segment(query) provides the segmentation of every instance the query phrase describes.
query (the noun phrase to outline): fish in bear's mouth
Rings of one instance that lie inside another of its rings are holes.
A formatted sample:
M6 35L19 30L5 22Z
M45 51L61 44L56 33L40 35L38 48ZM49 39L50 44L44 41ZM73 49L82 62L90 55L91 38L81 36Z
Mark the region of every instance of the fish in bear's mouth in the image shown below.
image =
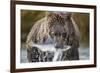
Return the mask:
M42 51L46 51L44 52L49 51L54 52L59 50L60 51L68 51L66 50L70 49L71 46L67 45L69 46L65 46L65 48L58 48L60 49L55 48L53 44L33 44L33 47L37 47L38 48Z

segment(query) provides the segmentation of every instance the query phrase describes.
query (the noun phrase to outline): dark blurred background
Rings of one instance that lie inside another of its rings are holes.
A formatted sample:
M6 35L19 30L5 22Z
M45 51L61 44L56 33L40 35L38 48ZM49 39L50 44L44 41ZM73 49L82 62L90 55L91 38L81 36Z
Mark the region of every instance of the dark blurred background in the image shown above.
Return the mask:
M37 21L45 16L46 11L42 11L28 10L21 10L21 46L23 47L26 41L27 36L30 31L30 30L36 21ZM89 47L89 13L73 13L73 18L75 21L79 29L80 33L80 43L81 47Z

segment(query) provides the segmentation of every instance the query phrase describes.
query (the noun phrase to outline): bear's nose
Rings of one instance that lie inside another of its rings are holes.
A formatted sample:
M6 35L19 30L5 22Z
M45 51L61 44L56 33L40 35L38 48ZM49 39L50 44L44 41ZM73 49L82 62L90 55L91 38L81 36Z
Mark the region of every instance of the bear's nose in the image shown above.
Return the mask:
M63 49L63 44L60 44L56 43L55 46L56 49Z

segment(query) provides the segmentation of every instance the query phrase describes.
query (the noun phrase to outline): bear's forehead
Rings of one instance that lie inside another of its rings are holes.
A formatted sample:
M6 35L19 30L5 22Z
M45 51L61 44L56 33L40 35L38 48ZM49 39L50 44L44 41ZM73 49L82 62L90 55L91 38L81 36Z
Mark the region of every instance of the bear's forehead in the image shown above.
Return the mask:
M65 30L64 26L58 25L53 25L51 29L53 32L64 32Z

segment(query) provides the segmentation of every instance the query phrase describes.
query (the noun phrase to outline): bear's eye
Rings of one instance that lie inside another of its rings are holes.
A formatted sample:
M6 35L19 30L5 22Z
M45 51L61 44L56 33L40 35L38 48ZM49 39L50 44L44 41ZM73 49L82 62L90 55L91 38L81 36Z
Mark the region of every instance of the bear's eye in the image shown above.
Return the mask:
M55 33L52 35L56 36L58 34Z
M56 36L60 35L58 33L54 33L55 37Z
M55 33L52 35L57 36L61 36L61 34L59 33Z

